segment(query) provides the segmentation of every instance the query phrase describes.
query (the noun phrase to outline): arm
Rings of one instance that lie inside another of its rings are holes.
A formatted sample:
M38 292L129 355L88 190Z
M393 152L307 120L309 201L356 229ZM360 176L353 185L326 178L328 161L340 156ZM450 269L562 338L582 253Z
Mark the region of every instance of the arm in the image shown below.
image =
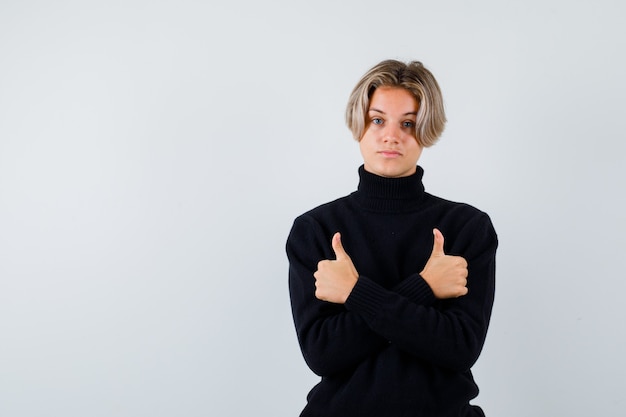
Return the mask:
M497 237L488 217L484 214L475 218L464 227L455 238L451 250L455 253L461 253L468 261L467 295L441 300L434 305L418 304L399 294L385 289L366 277L360 276L345 304L347 310L359 314L376 333L390 341L403 350L438 366L460 371L468 370L477 359L485 340L493 302L495 283L495 253L497 246Z
M435 303L436 299L432 289L420 274L416 272L405 278L398 284L392 288L392 291L407 298L411 302L418 305L431 306Z
M313 275L317 269L320 261L333 257L328 251L327 236L316 221L309 217L300 217L295 221L287 241L287 253L289 261L289 283L292 311L299 343L305 360L310 368L318 375L330 375L353 367L388 344L387 340L376 334L369 326L361 315L356 312L347 311L344 305L326 302L316 298L316 280Z

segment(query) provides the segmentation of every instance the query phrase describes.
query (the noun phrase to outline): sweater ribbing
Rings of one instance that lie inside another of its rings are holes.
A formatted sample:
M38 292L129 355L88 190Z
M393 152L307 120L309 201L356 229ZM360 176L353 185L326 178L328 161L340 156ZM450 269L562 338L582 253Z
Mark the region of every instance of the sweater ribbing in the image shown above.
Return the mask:
M359 169L359 175L360 181L356 192L351 195L364 209L373 211L395 213L408 211L416 209L422 199L425 190L422 181L424 171L420 166L416 167L416 172L410 176L398 178L388 178L380 176L367 172L362 165Z

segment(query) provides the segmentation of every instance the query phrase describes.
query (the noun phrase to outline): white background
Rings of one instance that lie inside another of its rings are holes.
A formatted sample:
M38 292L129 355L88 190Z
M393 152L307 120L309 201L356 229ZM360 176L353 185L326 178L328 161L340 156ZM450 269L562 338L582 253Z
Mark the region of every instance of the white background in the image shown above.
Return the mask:
M620 0L434 1L135 1L0 1L0 416L297 416L304 405L306 394L316 380L300 356L290 313L284 243L294 217L312 207L348 193L356 187L360 154L342 118L350 89L367 69L385 58L420 59L434 72L443 90L449 121L442 140L422 155L427 192L475 205L490 214L500 237L497 297L487 343L474 373L482 392L476 401L491 416L622 416L626 403L624 388L626 336L624 253L626 246L624 173L626 70L625 5Z

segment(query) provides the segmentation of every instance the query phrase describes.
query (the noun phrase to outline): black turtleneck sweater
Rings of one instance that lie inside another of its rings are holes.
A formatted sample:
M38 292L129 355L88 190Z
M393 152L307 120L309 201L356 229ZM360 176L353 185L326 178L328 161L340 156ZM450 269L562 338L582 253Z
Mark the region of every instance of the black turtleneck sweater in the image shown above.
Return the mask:
M482 409L468 403L479 394L470 369L480 354L486 335L494 298L496 234L488 215L469 205L448 201L426 193L422 183L423 170L419 167L414 175L401 178L385 178L369 173L361 167L359 171L360 181L357 192L318 207L296 218L287 241L291 303L297 335L306 363L322 380L308 395L308 403L300 416L385 417L405 416L436 417L483 416ZM446 254L462 256L468 261L468 295L454 299L438 300L420 274L432 252L434 227L441 231L445 239L444 250ZM314 273L320 260L335 258L330 240L335 232L341 232L342 243L359 273L359 278L345 304L334 304L316 299Z

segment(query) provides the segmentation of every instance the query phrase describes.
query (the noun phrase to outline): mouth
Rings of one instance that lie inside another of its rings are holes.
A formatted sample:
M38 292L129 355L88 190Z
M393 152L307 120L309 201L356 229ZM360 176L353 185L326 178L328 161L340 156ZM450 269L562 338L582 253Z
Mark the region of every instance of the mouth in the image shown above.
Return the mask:
M398 151L392 150L382 150L378 152L380 155L386 158L397 158L403 155Z

